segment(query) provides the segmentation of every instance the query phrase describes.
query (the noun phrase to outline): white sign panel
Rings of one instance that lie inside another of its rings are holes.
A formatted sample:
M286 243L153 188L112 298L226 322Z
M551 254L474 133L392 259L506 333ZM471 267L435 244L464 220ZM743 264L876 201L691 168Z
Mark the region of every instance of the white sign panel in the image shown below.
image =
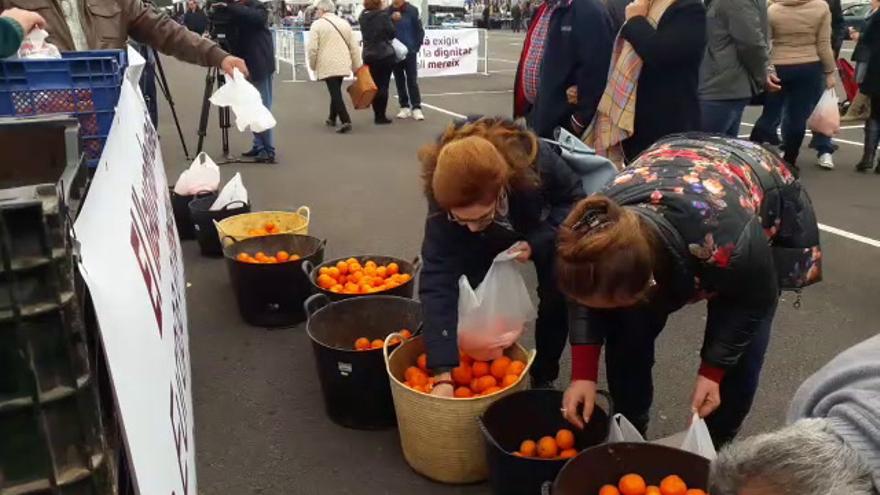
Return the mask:
M479 47L480 33L478 29L432 29L427 31L418 59L418 77L434 77L469 74L474 74L478 72L479 58ZM353 38L362 49L362 35L360 31L353 31ZM307 59L307 68L310 80L316 80L316 76ZM307 30L303 35L303 43L307 48L310 34Z
M137 489L141 495L196 495L195 450L193 440L193 409L183 261L172 213L158 136L150 121L140 96L127 81L122 87L114 121L88 195L75 227L82 254L81 268L93 298Z

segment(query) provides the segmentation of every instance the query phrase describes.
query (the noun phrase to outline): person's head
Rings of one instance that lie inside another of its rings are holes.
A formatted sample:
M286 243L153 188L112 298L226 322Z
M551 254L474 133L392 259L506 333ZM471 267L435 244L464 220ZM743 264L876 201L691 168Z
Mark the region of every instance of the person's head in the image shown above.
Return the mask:
M196 11L198 7L198 3L194 0L189 0L187 4L190 11Z
M365 10L369 11L378 10L382 8L383 4L383 0L364 0L363 5Z
M537 139L534 134L510 122L498 119L482 119L459 126L450 125L438 141L423 147L419 152L419 158L422 163L425 194L432 199L455 221L476 232L486 229L495 218L498 204L505 191L535 188L540 184L538 173L534 165L538 150Z
M710 492L714 495L771 495L786 494L811 495L874 495L871 472L855 450L846 444L834 433L825 419L803 419L783 429L733 442L723 449L713 463L710 478Z
M335 3L331 0L318 0L314 5L315 17L320 17L327 13L334 13L336 9Z
M655 263L654 236L648 225L641 221L637 213L621 206L605 196L594 195L579 202L560 227L557 248L557 275L561 290L572 299L588 307L604 309L630 307L638 304L644 300L655 283L653 275Z
M394 8L399 8L403 6L406 2L406 0L392 0L392 4Z

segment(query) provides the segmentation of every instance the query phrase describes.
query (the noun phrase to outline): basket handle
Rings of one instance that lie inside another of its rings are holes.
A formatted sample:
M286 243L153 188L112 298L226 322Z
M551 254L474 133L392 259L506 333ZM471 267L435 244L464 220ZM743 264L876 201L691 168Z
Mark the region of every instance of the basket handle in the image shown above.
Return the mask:
M421 253L414 258L412 262L413 266L413 278L417 278L417 276L421 270L423 265L423 259Z
M304 301L303 306L305 312L307 316L307 320L310 320L314 313L331 303L329 299L326 295L318 293L311 296Z
M307 206L303 205L296 210L296 213L304 217L307 223L309 223L310 217L310 208Z
M309 280L311 280L311 275L314 268L313 264L308 260L304 260L301 265L302 269Z
M383 346L382 350L387 372L389 377L391 377L390 363L389 352L388 350L391 344L390 343L391 340L396 337L400 339L402 343L406 341L399 332L393 332L386 336L384 340Z
M552 482L550 481L545 481L541 486L541 495L551 495L552 487Z
M240 204L241 207L246 207L248 203L242 200L236 200L228 203L221 208L221 210L226 210L230 209L233 205Z
M217 228L218 232L222 234L220 240L222 246L227 247L232 246L236 242L237 242L235 238L231 236L223 234L220 230L218 221L214 220L215 228Z

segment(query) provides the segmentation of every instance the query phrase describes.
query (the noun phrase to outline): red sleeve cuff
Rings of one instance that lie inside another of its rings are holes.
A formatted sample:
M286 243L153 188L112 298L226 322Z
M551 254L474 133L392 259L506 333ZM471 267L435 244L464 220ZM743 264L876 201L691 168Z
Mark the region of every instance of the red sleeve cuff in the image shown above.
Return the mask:
M571 345L572 365L572 380L587 380L596 382L598 378L599 359L601 352L601 345Z
M716 383L720 384L725 374L725 369L714 366L704 361L703 361L699 368L698 374Z

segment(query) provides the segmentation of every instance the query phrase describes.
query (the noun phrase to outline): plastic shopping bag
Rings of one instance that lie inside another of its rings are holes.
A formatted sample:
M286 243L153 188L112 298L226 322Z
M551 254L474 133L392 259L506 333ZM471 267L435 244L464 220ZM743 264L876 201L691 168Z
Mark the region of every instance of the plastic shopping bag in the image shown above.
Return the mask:
M223 188L215 201L209 209L211 211L217 211L223 209L232 203L240 203L246 205L248 204L248 193L243 183L240 173L237 173Z
M405 44L404 44L399 40L395 38L391 43L395 53L396 59L399 62L404 60L407 56L409 51Z
M18 57L22 59L60 59L61 55L57 47L50 43L44 41L49 35L47 31L38 28L32 30L24 39L18 51Z
M838 100L835 89L826 89L809 118L807 123L810 130L815 133L827 136L835 136L840 130L840 116L838 104Z
M691 425L687 431L686 435L681 447L682 449L709 459L710 461L715 459L717 454L705 420L694 414Z
M239 131L243 132L249 128L253 132L262 132L272 128L276 125L276 121L269 110L263 104L259 91L251 84L245 78L238 69L234 69L233 78L226 77L226 83L217 90L210 98L211 103L218 106L231 108L236 117L236 125Z
M641 434L629 421L626 417L619 413L617 413L612 417L611 424L609 428L608 441L609 443L620 442L645 442L645 440Z
M182 196L192 196L204 192L213 192L218 190L220 179L220 173L219 168L215 163L205 152L201 152L195 159L187 170L181 173L175 185L174 190L175 193Z
M507 250L497 255L487 274L476 290L472 289L466 276L462 276L459 281L458 330L458 343L462 350L475 359L488 361L500 357L504 349L514 344L522 334L525 324L536 318L536 312L524 280L516 265L515 257L518 253Z

